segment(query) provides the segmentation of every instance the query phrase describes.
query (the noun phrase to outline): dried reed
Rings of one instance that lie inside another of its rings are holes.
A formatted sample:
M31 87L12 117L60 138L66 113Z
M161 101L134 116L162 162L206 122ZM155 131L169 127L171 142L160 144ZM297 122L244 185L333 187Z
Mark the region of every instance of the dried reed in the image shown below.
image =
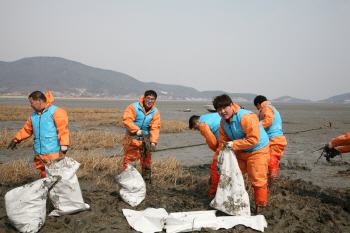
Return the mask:
M188 124L185 123L181 121L162 121L161 123L160 132L163 133L176 133L183 132L183 131L188 129Z
M30 164L29 159L21 159L17 160L14 160L8 163L6 163L0 166L0 184L12 185L20 183L27 180L31 180L35 178L39 178L39 171L38 171Z

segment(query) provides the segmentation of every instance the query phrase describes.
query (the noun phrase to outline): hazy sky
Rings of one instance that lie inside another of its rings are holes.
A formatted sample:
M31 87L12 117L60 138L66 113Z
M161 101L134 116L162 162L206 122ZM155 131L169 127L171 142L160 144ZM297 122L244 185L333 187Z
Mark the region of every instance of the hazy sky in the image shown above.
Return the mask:
M150 1L132 0L90 1L84 0L34 1L0 0L0 61L14 61L25 57L44 56L60 57L82 63L89 66L121 72L129 75L141 81L183 85L202 91L209 90L220 90L233 93L245 93L262 94L271 99L287 95L297 98L319 100L350 92L350 1L346 0L313 1L309 0L270 1L196 0L174 0Z

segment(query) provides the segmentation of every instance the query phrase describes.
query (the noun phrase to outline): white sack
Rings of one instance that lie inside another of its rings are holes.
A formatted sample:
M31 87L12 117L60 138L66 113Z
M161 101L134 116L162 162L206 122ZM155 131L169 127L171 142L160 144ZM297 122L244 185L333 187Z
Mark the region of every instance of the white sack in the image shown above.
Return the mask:
M250 216L250 207L249 196L245 189L243 177L241 172L235 155L232 150L224 149L219 152L217 163L217 166L219 166L220 172L220 178L216 194L213 200L211 201L210 206L216 209L231 215L240 216Z
M37 232L41 229L45 222L46 216L46 203L48 191L51 186L55 184L59 177L52 177L40 179L34 182L14 189L6 193L5 198L5 203L6 211L8 218L11 223L18 231L23 232Z
M217 217L218 227L217 229L223 228L228 229L232 228L237 225L243 225L251 228L258 231L264 232L264 228L268 227L267 226L267 223L264 216L262 215L257 215L255 216L231 216Z
M125 170L120 174L116 177L117 182L121 187L119 191L120 196L122 200L131 206L134 207L141 203L144 199L146 195L146 185L141 175L137 170L135 167L134 167L129 163L128 163Z
M75 213L81 211L87 210L91 207L89 205L84 203L78 179L76 175L76 172L81 164L69 157L65 156L51 161L50 163L46 164L45 170L47 177L55 176L58 175L62 177L62 178L49 193L52 203L55 208L48 216L58 216Z
M123 213L127 220L130 226L137 231L145 233L161 232L164 227L165 220L168 216L168 214L165 209L161 208L157 209L153 208L147 208L146 210L142 211L136 211L128 209L122 209Z
M217 221L215 213L216 213L216 210L212 210L208 211L204 211L184 212L170 213L167 219L166 218L166 223L165 228L167 233L184 232L200 231L202 227L203 228L210 228L214 230L218 229Z

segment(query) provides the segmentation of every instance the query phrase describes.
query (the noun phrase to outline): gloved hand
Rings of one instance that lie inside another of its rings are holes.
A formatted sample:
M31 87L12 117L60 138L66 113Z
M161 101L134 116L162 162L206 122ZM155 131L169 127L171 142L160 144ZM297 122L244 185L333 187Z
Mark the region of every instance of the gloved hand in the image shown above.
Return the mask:
M61 145L60 147L60 151L64 154L66 154L68 150L68 146Z
M332 143L330 142L327 144L325 145L328 146L329 149L332 149L333 147Z
M17 146L16 148L17 144L21 143L19 142L15 142L13 139L9 145L8 145L7 149L11 148L13 151L13 149L17 149Z
M153 143L150 143L150 151L152 152L156 151L156 147L155 143L151 142Z
M142 130L138 130L136 133L136 134L138 137L142 137L143 135L143 134Z
M233 149L233 141L228 141L230 142L225 142L224 144L224 148L229 149L231 149L229 150Z

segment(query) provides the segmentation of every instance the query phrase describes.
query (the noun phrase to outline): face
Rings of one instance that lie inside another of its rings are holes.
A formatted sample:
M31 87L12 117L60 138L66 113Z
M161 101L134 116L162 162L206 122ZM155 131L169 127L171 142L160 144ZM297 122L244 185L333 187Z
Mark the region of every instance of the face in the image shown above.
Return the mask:
M230 106L219 108L217 110L218 114L225 120L227 120L231 118L233 114L233 111L232 104L228 105Z
M261 106L262 105L258 103L256 106L257 110L260 110Z
M156 100L154 96L153 95L149 95L145 97L143 103L143 104L145 108L146 109L150 109L154 104Z
M197 120L195 125L193 125L193 129L200 131L199 130L199 120Z
M31 97L29 100L31 104L31 106L35 111L40 112L42 109L42 101L41 99L35 100L34 101Z

